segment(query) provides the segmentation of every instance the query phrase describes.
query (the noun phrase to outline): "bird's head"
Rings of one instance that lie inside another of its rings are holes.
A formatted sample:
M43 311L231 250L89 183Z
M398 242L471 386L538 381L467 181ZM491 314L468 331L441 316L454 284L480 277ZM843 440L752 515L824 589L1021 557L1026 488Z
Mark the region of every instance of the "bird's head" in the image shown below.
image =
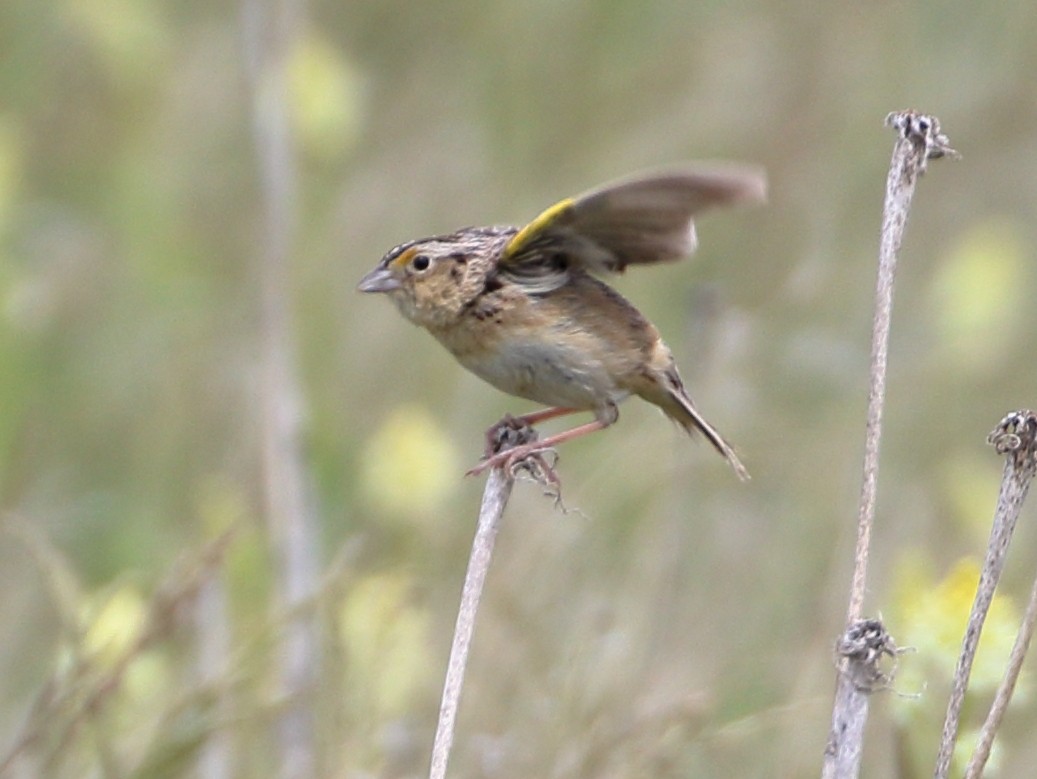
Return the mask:
M393 248L382 259L359 283L358 291L387 294L409 320L427 328L448 325L482 289L507 238L507 234L495 229L467 228L452 234L410 241Z

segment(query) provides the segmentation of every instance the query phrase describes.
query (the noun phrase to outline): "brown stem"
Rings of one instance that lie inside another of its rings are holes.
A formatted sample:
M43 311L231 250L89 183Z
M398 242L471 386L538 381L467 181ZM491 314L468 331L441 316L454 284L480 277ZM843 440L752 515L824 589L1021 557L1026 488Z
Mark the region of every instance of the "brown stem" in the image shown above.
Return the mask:
M882 415L884 404L894 282L898 255L918 177L923 173L929 159L954 154L935 117L904 111L887 115L886 124L897 130L898 138L893 151L886 187L872 337L871 378L867 416L863 477L858 512L858 529L853 576L847 616L846 633L840 638L839 645L853 645L858 634L867 633L869 620L862 620L871 533L874 521ZM822 774L823 779L851 779L858 776L871 686L858 683L861 678L882 677L878 670L854 668L855 656L843 654L838 661L839 672L830 734L825 751Z
M1003 478L986 555L955 673L934 773L935 779L944 779L948 776L955 746L961 710L967 689L972 666L984 623L1003 569L1008 548L1024 501L1037 469L1036 443L1037 439L1037 416L1031 411L1024 410L1007 415L990 435L989 440L1001 454L1007 455ZM1012 675L1011 660L1009 670L997 693L1001 703L996 699L979 744L969 766L970 770L980 771L986 760L1004 708L1011 693L1018 670ZM1013 651L1013 661L1016 654L1024 655L1029 641L1024 627ZM1021 665L1021 655L1017 660Z

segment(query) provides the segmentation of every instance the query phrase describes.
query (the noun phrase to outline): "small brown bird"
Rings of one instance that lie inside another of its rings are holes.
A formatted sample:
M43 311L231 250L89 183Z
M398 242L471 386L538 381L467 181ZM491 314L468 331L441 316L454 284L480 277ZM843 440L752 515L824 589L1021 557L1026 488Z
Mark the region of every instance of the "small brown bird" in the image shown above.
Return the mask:
M360 292L387 293L406 318L429 331L469 370L504 392L550 406L518 419L529 425L577 411L593 411L594 420L536 442L488 456L469 473L496 466L509 467L527 456L613 424L618 420L618 403L633 393L658 406L689 433L700 431L744 480L749 475L731 447L698 411L685 390L673 357L656 328L631 303L592 274L623 271L627 266L672 261L692 254L696 244L693 217L707 208L763 200L766 180L759 171L721 167L664 170L620 180L555 204L525 226L467 227L450 234L409 241L394 248L359 283Z

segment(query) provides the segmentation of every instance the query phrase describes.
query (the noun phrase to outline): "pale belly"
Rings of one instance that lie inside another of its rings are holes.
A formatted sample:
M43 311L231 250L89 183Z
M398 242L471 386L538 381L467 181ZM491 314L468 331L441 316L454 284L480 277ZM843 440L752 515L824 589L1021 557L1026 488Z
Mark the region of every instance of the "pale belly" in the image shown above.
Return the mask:
M552 343L538 342L499 343L492 357L485 353L454 353L462 365L481 378L504 392L551 406L571 407L598 411L610 409L630 393L618 387L601 362L586 359L585 355Z

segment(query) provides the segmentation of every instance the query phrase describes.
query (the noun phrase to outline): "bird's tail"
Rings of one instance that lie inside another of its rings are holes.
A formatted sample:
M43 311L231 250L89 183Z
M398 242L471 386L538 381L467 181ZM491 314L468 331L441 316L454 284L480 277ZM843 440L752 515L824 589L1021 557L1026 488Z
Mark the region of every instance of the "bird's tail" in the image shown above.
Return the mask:
M720 434L701 414L695 407L681 385L677 384L668 388L667 397L668 402L662 406L664 411L690 434L700 432L728 462L741 481L748 481L750 475L731 446Z

